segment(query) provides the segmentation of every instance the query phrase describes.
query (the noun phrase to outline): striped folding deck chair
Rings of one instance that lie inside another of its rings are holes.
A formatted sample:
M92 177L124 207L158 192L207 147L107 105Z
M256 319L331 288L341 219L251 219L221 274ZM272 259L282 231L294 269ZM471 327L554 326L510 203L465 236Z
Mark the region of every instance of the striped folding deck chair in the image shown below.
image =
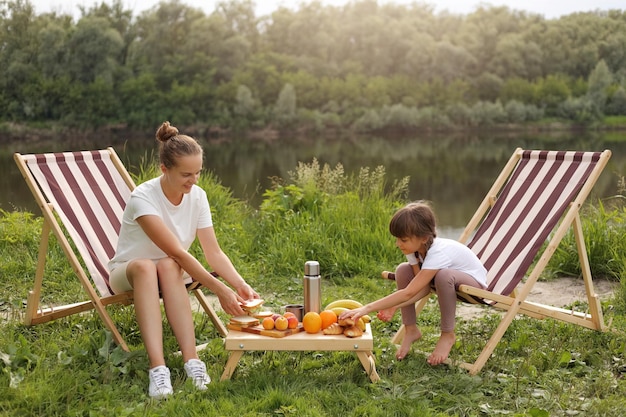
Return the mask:
M506 311L495 331L474 363L460 363L473 374L480 372L516 315L521 314L536 318L551 318L601 331L606 330L599 300L594 290L579 214L580 209L610 158L612 152L533 151L517 148L463 232L459 239L475 252L488 270L488 288L484 290L462 285L457 292L459 299L466 302L488 304ZM578 312L532 302L525 300L570 227L573 227L588 303L588 312ZM423 309L429 297L425 297L415 305L418 313ZM405 331L402 327L391 341L400 343Z
M116 343L128 351L128 347L113 322L105 307L112 304L128 305L133 303L133 293L113 294L109 285L107 263L114 253L121 224L122 213L135 184L112 147L103 150L23 155L15 152L14 158L22 174L42 212L44 220L33 289L29 293L24 321L26 325L33 325L50 321L88 310L95 309L111 332ZM54 234L89 297L87 301L45 308L40 308L40 299L43 286L50 231ZM189 289L197 298L199 303L224 337L228 331L205 296L199 283L190 279L187 283ZM77 250L75 254L70 241Z

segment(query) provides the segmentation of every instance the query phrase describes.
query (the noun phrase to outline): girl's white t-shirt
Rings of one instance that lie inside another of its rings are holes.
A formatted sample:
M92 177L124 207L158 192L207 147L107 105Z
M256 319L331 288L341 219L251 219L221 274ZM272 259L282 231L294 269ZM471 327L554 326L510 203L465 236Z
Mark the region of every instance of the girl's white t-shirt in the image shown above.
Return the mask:
M211 212L206 193L202 188L194 185L189 193L183 195L181 203L177 205L172 204L166 197L162 190L159 177L141 183L132 193L123 214L121 227L116 252L108 265L110 272L118 266L133 259L145 259L158 260L167 256L145 233L136 220L141 216L150 215L158 215L178 239L183 247L187 250L196 238L197 230L213 226Z
M433 270L448 269L454 269L466 273L474 278L484 289L488 286L486 281L487 271L478 258L467 246L455 240L443 238L435 238L432 245L428 250L421 266L421 269Z

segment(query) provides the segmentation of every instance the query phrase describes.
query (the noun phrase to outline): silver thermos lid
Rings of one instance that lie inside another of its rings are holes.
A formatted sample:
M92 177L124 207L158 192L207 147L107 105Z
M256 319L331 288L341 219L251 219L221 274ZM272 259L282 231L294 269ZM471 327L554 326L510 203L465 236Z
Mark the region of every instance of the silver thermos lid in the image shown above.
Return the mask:
M319 262L315 261L307 261L305 264L304 273L305 275L310 276L316 276L320 274L320 269Z

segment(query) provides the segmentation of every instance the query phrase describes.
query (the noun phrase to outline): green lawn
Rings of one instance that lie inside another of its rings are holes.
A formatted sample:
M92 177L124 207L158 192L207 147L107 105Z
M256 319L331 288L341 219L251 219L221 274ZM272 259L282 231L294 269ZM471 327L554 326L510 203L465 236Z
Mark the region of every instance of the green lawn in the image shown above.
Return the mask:
M231 380L219 382L227 357L222 340L204 314L196 314L197 344L208 343L208 348L200 352L213 381L206 392L198 392L185 380L177 345L166 323L165 345L176 394L166 401L151 401L147 395L147 359L135 321L133 307L110 306L109 311L132 351L124 352L112 342L97 314L90 312L31 327L22 326L23 302L33 283L42 219L24 212L0 213L0 313L0 416L451 416L622 416L626 406L626 306L623 287L602 305L606 322L612 330L602 333L554 321L521 317L512 323L482 371L474 377L456 366L429 367L422 352L430 353L438 337L439 315L436 301L432 298L419 320L424 336L405 360L396 361L391 338L401 323L398 314L388 324L373 318L374 354L381 381L372 384L353 352L256 352L244 354ZM290 184L267 192L262 207L254 211L208 177L202 185L209 191L220 243L241 272L273 309L301 300L303 262L314 259L321 263L323 304L342 297L367 302L394 291L394 283L380 279L379 272L403 260L387 231L387 221L403 200L406 183L386 184L383 170L362 172L358 178L343 178L341 173L303 166ZM603 277L626 283L624 268L624 205L607 205L585 209L583 227L595 243L612 251L597 261L592 255L592 272L604 268ZM43 304L57 304L84 300L83 291L53 238L47 262ZM451 360L474 360L498 323L495 310L487 316L467 321L457 318L457 343L451 353ZM562 273L572 250L557 253L545 278ZM576 303L576 308L585 310L585 303Z

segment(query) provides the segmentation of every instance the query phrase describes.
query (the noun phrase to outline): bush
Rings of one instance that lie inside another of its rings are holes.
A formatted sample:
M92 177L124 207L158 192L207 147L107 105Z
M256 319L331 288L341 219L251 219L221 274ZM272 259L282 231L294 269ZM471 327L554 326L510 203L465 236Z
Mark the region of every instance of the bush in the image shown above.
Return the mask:
M384 127L383 122L377 110L368 110L354 123L354 127L357 132L364 132L376 130L380 129Z
M490 126L507 121L507 115L501 103L498 101L494 103L485 101L479 101L471 109L471 118L473 126Z
M384 127L398 129L411 129L417 127L419 116L418 108L412 107L406 107L400 103L392 106L384 106L380 112L380 116Z
M472 124L471 110L466 104L462 103L455 103L448 106L446 110L446 113L449 119L454 125L459 126L471 126Z
M566 119L578 122L586 123L594 121L598 119L599 115L592 101L585 97L573 98L570 97L559 105L557 111L557 116Z
M612 207L607 208L601 200L597 206L587 206L581 220L591 271L594 278L604 278L618 281L626 275L626 242L624 238L626 234L626 206L624 202L625 196L621 195L615 197L616 201ZM581 276L582 272L580 266L574 234L571 229L555 252L548 266L554 273L563 274L571 276Z
M508 122L513 123L521 123L531 121L535 121L540 120L543 116L543 111L532 104L525 104L516 100L509 100L504 107L504 111L506 112Z
M408 177L390 184L386 183L384 167L373 169L363 168L356 174L346 175L341 164L332 169L327 165L321 167L315 158L310 164L299 163L295 172L290 172L290 179L277 181L271 189L265 192L255 231L255 246L253 250L264 260L264 274L297 275L301 274L302 267L307 260L320 260L324 275L332 277L349 277L358 272L369 271L373 274L378 274L381 268L395 265L398 255L388 231L388 222L395 209L405 202L408 190Z
M436 108L432 107L426 107L419 110L417 115L418 117L416 122L419 127L433 129L444 128L452 126L452 123L446 114L440 110Z
M507 116L508 121L512 123L521 123L527 120L527 114L525 104L515 100L511 100L506 103L504 110L505 109Z
M616 89L610 98L607 106L606 113L609 115L626 115L626 89L621 86Z

